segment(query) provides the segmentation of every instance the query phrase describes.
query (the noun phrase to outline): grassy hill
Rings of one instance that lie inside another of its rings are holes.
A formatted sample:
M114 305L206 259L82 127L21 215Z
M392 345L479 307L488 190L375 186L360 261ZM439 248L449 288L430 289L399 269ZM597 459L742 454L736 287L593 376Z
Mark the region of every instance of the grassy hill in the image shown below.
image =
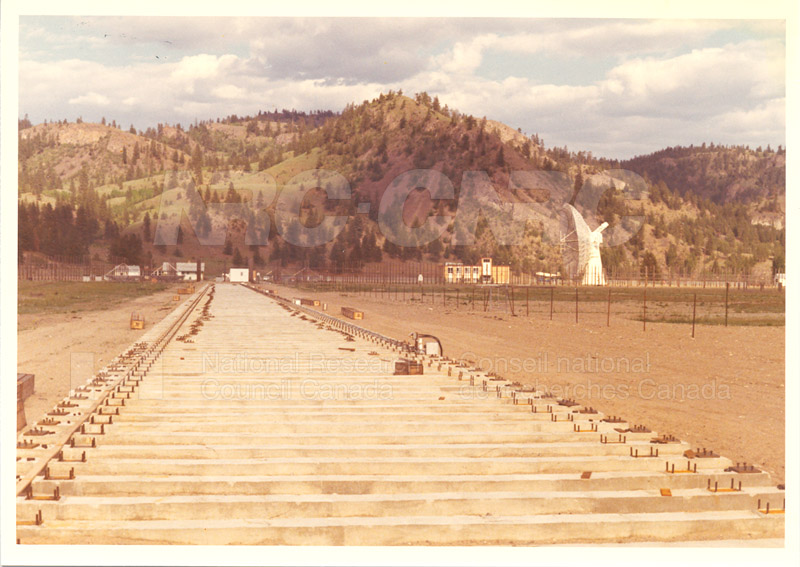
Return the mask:
M722 146L704 143L700 146L672 147L645 156L641 156L622 162L621 166L647 177L653 183L662 182L681 195L688 198L697 197L711 200L719 204L732 200L743 202L763 200L778 202L785 194L785 177L786 155L782 146L777 149L759 147L754 150L744 146Z
M643 227L622 245L603 247L604 264L611 270L691 274L718 271L769 275L781 266L784 253L785 153L781 150L710 146L672 148L621 163L562 148L545 148L537 135L528 136L503 123L459 113L423 92L411 97L392 92L358 105L350 104L341 113L281 111L195 123L185 129L180 125L163 125L143 131L119 129L118 125L54 122L34 126L20 121L20 241L23 249L44 251L42 242L52 239L74 252L121 256L146 264L202 256L212 270L240 262L257 266L352 268L367 262L460 260L471 262L486 254L518 271L564 271L558 231L567 229L561 217L564 202L582 203L592 193L599 201L590 223L610 222L609 233L622 230L625 216L641 217ZM433 199L425 188L412 189L401 213L406 225L420 225L432 216L445 217L440 238L418 246L402 247L384 238L377 221L384 192L401 174L416 169L441 171L440 183L453 183L453 199ZM454 235L464 175L482 171L501 200L534 210L539 214L519 230L522 237L514 246L505 245L484 217L464 217L477 224L475 244L461 245ZM297 205L301 223L313 227L329 214L350 216L346 228L329 243L301 247L282 237L299 227L277 226L285 216L276 213L277 201ZM340 173L350 186L351 199L333 200L312 185L329 183L311 180L286 185L299 174L318 168ZM600 174L611 168L631 169L644 177L641 194L632 199L625 184ZM155 246L152 235L159 221L181 223L181 242ZM228 239L214 246L202 246L186 215L203 220L205 233L228 232ZM248 209L244 219L235 219L215 203L244 204ZM182 210L180 202L188 197L201 199L209 209ZM536 176L536 183L523 183L514 171Z

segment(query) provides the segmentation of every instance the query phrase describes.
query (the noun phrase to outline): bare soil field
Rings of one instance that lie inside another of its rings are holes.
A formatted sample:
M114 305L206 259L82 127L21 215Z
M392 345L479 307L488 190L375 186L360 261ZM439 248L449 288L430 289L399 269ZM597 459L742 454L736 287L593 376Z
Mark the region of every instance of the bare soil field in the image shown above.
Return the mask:
M20 282L19 297L17 364L18 372L35 373L35 392L25 403L26 418L30 425L69 393L70 389L82 384L91 373L98 370L111 359L137 340L144 332L170 312L178 302L172 300L175 286L149 284L149 288L136 290L128 283L36 282ZM133 310L142 313L146 322L145 331L130 329L130 317ZM76 360L93 362L91 370L86 364L75 368L77 375L72 376L71 361L74 355Z
M657 432L675 435L697 447L711 449L731 459L759 465L772 474L777 483L785 480L785 327L776 325L746 326L698 325L695 339L691 337L691 325L649 321L645 332L641 321L615 316L607 328L605 308L581 314L576 325L574 311L560 303L552 321L541 305L526 318L524 309L511 316L508 312L468 310L467 306L426 302L398 302L394 298L330 291L313 291L266 284L285 297L313 297L327 303L328 313L340 317L340 306L352 306L365 312L364 320L357 323L397 339L406 339L412 331L434 334L442 341L446 357L471 361L506 378L548 389L556 396L575 399L608 414L621 416L633 423L646 425Z

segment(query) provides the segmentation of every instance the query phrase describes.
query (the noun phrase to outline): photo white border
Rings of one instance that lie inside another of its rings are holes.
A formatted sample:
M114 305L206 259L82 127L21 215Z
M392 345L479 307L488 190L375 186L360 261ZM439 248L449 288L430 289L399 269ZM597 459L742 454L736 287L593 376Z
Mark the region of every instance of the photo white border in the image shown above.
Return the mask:
M385 6L364 2L335 3L311 0L298 4L228 0L221 2L174 0L139 0L132 2L81 0L66 2L31 0L4 0L0 6L1 93L2 163L0 170L0 360L2 371L0 383L0 459L2 474L0 481L0 561L4 564L35 565L239 565L260 564L303 565L517 565L540 564L549 565L692 564L759 565L795 565L800 559L800 544L796 537L787 537L785 549L686 547L583 546L579 547L297 547L148 546L16 546L14 480L10 472L15 466L16 428L12 401L16 371L16 216L19 15L99 15L322 16L515 17L774 19L786 19L787 274L786 361L786 468L787 498L786 534L800 534L798 489L798 448L800 444L800 349L788 347L800 344L798 329L798 303L800 248L794 223L800 216L800 187L797 167L798 81L798 5L792 0L729 1L663 0L647 2L574 0L536 4L498 0L478 6L461 2L439 2L407 0Z

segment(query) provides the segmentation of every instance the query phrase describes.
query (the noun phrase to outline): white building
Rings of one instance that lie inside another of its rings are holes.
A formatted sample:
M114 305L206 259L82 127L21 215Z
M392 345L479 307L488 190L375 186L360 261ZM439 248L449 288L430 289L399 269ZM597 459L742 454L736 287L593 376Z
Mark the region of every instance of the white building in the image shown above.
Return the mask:
M234 283L238 282L241 283L247 283L249 280L249 268L231 268L229 271L229 282Z
M139 265L133 265L119 264L107 273L106 274L106 278L117 279L139 279L141 276L141 270Z
M177 262L175 266L177 276L187 281L197 281L197 262ZM204 262L200 262L200 280L204 279L204 274L205 266Z

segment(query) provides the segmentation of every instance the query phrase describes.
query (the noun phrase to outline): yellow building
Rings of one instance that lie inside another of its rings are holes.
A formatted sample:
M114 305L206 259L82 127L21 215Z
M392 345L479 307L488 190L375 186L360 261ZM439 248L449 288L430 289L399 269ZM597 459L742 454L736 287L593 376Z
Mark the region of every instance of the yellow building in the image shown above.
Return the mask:
M499 284L510 284L510 266L505 265L503 266L492 266L492 283Z
M461 283L474 284L478 283L495 284L506 284L510 283L510 267L494 265L491 258L482 258L480 265L466 265L462 263L452 262L448 262L444 264L444 278L446 283Z

